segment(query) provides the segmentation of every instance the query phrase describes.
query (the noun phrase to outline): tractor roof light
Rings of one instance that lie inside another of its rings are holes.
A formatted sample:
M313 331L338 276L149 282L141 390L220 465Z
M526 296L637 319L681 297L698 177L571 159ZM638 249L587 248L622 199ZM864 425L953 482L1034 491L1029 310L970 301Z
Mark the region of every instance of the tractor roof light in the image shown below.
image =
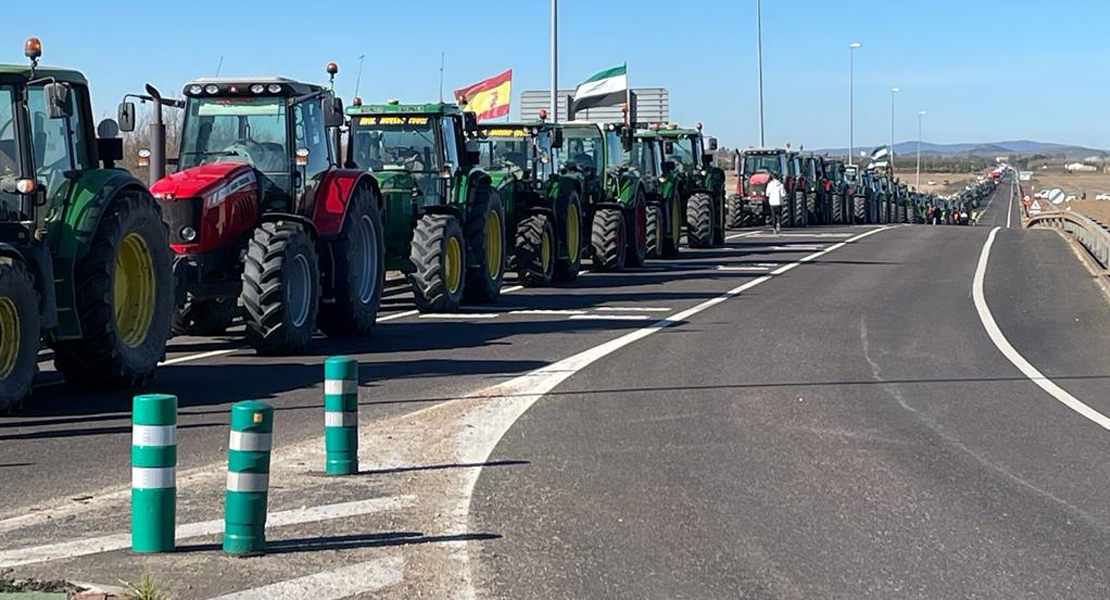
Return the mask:
M220 91L218 86L215 84L209 84L204 87L204 92L208 94L216 94Z
M24 52L26 57L37 63L42 54L42 45L40 39L36 37L30 37L25 41Z
M267 86L267 91L272 94L277 94L282 92L282 88L281 84L273 83Z
M326 70L330 77L334 77L338 73L339 69L337 63L333 62L328 62L326 66Z
M257 94L261 94L265 91L265 87L262 83L257 83L251 85L249 89L252 93Z
M203 86L197 84L193 84L188 87L187 93L191 95L197 96L203 94Z
M359 107L360 105L361 107L363 102L361 97L357 96L355 96L352 100L352 106Z
M16 191L21 194L26 195L32 194L36 190L36 185L34 179L21 179L16 182Z
M700 131L703 129L703 125L701 121L697 122L695 126L698 131Z
M545 109L540 108L539 113L539 118L541 121L545 121L548 117L548 111Z

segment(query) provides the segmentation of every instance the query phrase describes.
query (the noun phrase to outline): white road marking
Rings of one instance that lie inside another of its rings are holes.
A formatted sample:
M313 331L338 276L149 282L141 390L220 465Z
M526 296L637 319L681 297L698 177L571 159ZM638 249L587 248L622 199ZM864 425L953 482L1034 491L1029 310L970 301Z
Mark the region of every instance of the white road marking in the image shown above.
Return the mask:
M419 314L419 310L409 310L397 313L376 318L377 323L385 322L403 318Z
M820 245L812 245L791 244L787 245L779 245L771 246L768 250L775 251L815 251L819 250L824 246Z
M736 234L724 237L726 241L729 240L746 237L758 235L766 233L766 232L760 230L758 231L753 231Z
M623 307L603 306L595 308L597 311L608 312L670 312L673 308L663 307Z
M131 533L122 533L75 540L40 546L0 551L0 568L47 562L120 550L130 547ZM415 503L415 496L395 496L378 498L274 512L267 515L266 529L360 516L408 507ZM224 519L180 525L176 528L175 538L179 540L218 534L224 530Z
M524 285L515 285L517 286L512 286L501 290L501 293L510 293L524 289Z
M753 271L758 272L769 271L771 267L763 266L740 266L719 265L715 268L721 271Z
M754 237L765 238L831 238L844 239L849 238L854 234L850 233L783 233L779 234L763 234L757 235Z
M1001 353L1030 380L1055 399L1079 414L1105 429L1110 430L1110 419L1073 396L1046 377L1022 356L1007 340L996 323L985 299L984 286L985 274L991 249L997 233L1002 228L996 226L991 231L983 247L973 279L973 300L980 319L991 340Z
M404 559L398 555L391 557L348 565L338 569L318 573L239 592L220 596L212 600L269 600L275 598L311 598L315 600L338 600L359 594L374 592L398 584L402 581L404 569Z
M467 312L461 312L459 313L433 313L420 315L420 319L455 320L478 319L493 319L498 317L505 313L489 313Z
M1016 185L1013 179L1011 177L1011 185L1010 198L1008 203L1007 218L1007 222L1006 226L1008 229L1011 228L1011 224L1013 208L1015 197L1015 187Z
M622 348L729 300L790 270L864 238L890 228L880 227L845 240L734 288L721 295L589 349L473 395L485 399L480 405L462 417L463 424L467 426L462 430L458 453L460 462L468 464L481 464L487 462L493 450L519 417L548 392L590 364ZM458 502L451 510L464 531L469 518L471 497L482 470L480 467L462 472L464 488ZM460 544L451 547L454 556L460 564L461 582L459 590L462 598L473 599L476 595L470 575L468 544Z
M513 310L508 313L511 315L575 315L586 314L587 310L571 309L522 309L518 310Z
M584 314L580 315L573 315L568 318L572 320L615 320L644 321L651 319L650 315L623 315L615 314L611 315L605 314Z

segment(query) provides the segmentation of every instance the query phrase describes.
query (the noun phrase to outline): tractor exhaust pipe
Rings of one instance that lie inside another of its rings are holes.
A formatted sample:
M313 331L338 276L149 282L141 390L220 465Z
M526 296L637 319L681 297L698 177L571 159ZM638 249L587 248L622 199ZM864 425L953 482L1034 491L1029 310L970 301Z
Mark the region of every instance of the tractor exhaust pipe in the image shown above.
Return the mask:
M166 169L166 132L163 115L163 101L159 91L150 84L146 84L145 88L147 93L153 100L154 108L152 112L153 118L149 128L149 148L150 152L149 163L149 181L151 185L165 177Z

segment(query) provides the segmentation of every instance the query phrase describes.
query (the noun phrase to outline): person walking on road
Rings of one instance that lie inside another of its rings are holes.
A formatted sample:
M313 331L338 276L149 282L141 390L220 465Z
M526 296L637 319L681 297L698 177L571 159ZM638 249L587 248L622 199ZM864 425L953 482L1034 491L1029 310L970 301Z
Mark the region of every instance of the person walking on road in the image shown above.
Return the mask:
M778 173L773 173L766 189L772 220L773 230L775 234L779 234L781 227L783 202L785 195L785 188L781 181Z

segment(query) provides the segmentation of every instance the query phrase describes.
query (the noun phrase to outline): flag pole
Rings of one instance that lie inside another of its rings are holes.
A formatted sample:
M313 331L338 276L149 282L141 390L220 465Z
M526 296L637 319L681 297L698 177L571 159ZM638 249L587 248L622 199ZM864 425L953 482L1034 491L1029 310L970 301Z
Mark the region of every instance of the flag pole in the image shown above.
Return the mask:
M442 105L444 99L443 95L444 75L445 52L441 52L441 63L439 71L439 101Z
M551 73L550 94L550 112L549 116L554 124L558 122L558 49L558 0L551 0L551 12L550 35L551 39L550 56L550 69ZM569 116L569 105L568 107L568 118Z

